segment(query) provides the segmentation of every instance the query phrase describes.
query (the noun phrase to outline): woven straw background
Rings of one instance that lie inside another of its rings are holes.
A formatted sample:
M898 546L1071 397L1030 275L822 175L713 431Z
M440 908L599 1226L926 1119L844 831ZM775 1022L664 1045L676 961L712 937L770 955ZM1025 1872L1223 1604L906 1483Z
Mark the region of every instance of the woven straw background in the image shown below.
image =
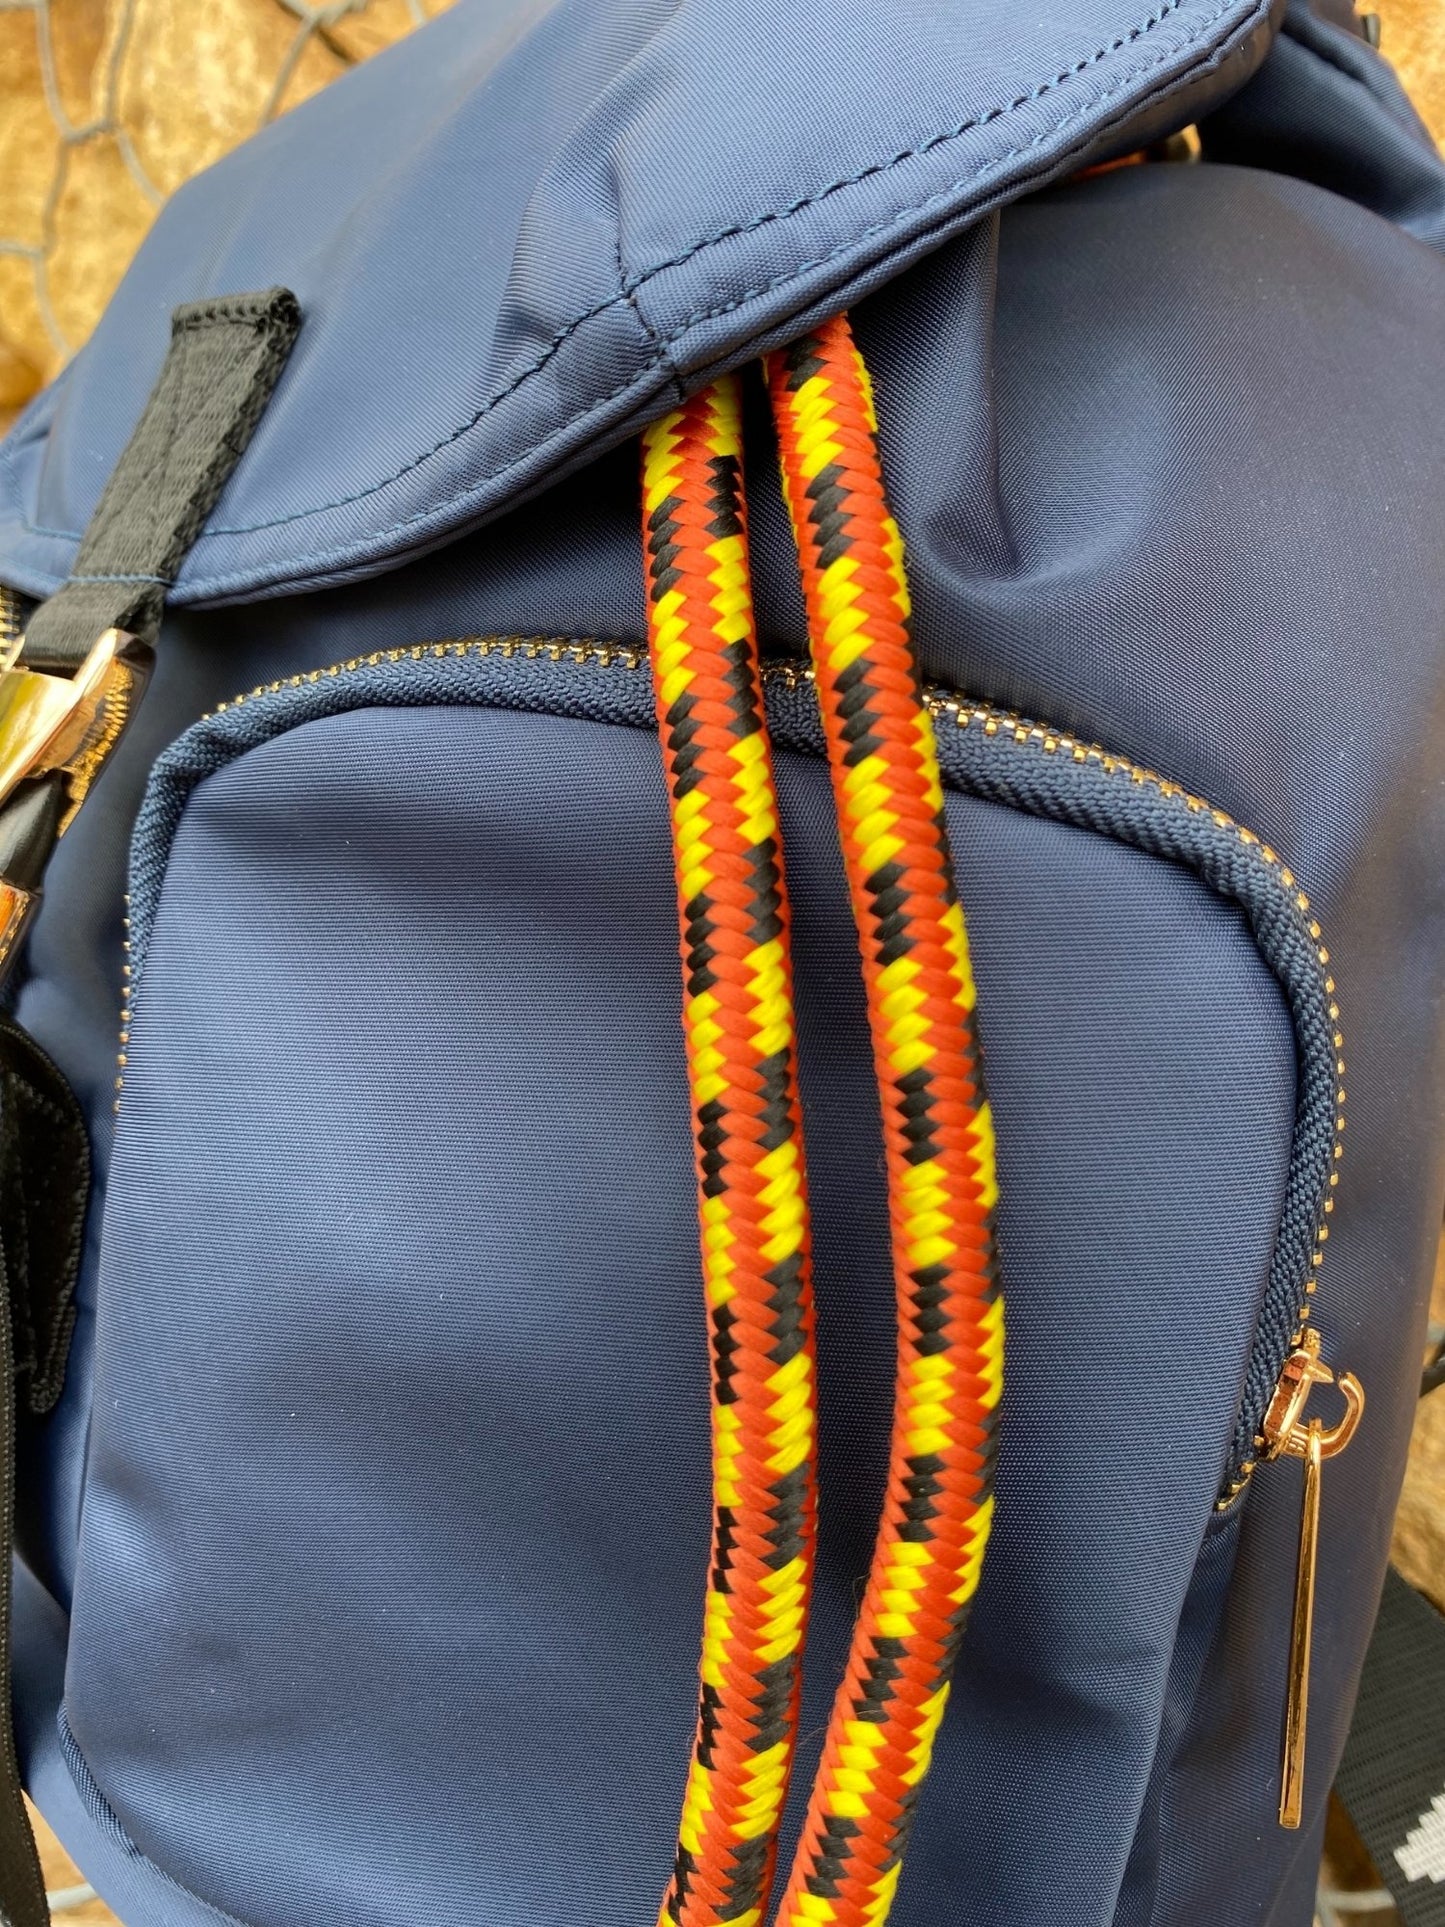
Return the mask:
M0 427L83 343L161 203L179 184L265 123L446 7L447 0L109 0L0 0ZM1445 1605L1445 1392L1423 1407L1396 1533L1396 1558L1410 1577ZM1437 137L1445 141L1445 0L1374 0L1383 21L1385 50L1398 65ZM47 1835L47 1876L53 1888L77 1877ZM115 1923L97 1903L63 1917L76 1923ZM1445 1322L1445 1276L1437 1280L1437 1317Z
M85 340L161 203L176 187L270 120L443 9L445 0L0 0L0 411L21 404Z

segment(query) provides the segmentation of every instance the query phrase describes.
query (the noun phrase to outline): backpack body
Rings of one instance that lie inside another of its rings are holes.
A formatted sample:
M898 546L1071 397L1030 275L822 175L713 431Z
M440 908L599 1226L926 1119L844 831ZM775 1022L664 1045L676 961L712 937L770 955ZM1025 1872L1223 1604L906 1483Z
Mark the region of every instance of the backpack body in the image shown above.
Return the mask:
M14 1007L85 1105L95 1174L64 1395L21 1439L14 1705L33 1797L119 1915L147 1927L392 1927L419 1918L628 1927L654 1917L669 1867L692 1733L709 1504L706 1372L667 818L646 658L635 431L680 395L847 306L877 393L882 462L909 556L915 644L933 702L998 1136L1009 1360L994 1539L892 1919L901 1927L1308 1922L1323 1814L1383 1573L1445 1179L1440 980L1445 650L1445 170L1377 57L1320 12L1209 0L1012 10L985 0L881 22L874 7L462 3L177 194L84 353L12 432L0 468L0 580L28 599L54 591L155 375L176 302L284 281L307 317L275 400L176 583L148 696L51 865ZM819 1301L822 1533L798 1776L810 1773L869 1557L887 1453L894 1344L876 1094L793 555L760 386L747 388L751 539L792 894ZM1304 1827L1274 1820L1301 1488L1295 1464L1251 1465L1271 1391L1311 1286L1312 1323L1370 1396L1358 1441L1326 1470ZM1091 170L1197 121L1199 160Z

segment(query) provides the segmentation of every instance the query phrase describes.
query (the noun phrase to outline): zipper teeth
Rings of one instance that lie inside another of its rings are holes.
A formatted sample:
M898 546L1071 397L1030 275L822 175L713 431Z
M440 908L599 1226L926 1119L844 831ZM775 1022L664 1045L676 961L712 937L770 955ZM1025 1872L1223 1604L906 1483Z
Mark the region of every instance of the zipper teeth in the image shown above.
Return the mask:
M618 642L560 637L506 637L496 636L438 640L376 651L323 668L269 682L214 706L203 721L251 702L287 690L334 681L350 673L394 663L473 656L489 656L637 671L647 664L645 648Z
M1093 768L1110 778L1154 790L1161 798L1180 801L1191 814L1208 816L1216 827L1239 840L1273 870L1305 920L1323 970L1335 1054L1334 1163L1343 1157L1345 1064L1335 981L1329 973L1331 958L1307 894L1279 855L1259 836L1204 799L1132 760L995 706L968 701L942 688L925 690L926 707L935 718L947 718L960 730L977 729L987 736ZM219 704L207 714L214 717L283 691L332 682L352 673L389 664L474 656L489 656L639 672L648 664L644 646L591 638L490 636L437 640L380 650L264 684ZM115 1108L119 1109L133 1010L129 896L125 897L123 997ZM1304 1303L1297 1310L1299 1328L1310 1320L1317 1273L1322 1265L1339 1173L1331 1169L1323 1217L1316 1233ZM798 659L771 659L763 663L764 681L792 691L816 682L813 665ZM1258 1461L1245 1460L1217 1503L1216 1510L1227 1510L1248 1484ZM18 626L19 599L0 584L0 642L5 638L7 619Z
M490 656L637 671L646 664L646 650L634 645L563 637L508 637L496 636L437 640L374 651L327 666L265 683L215 705L200 720L210 720L258 700L291 690L334 682L352 673L385 665L474 656ZM122 906L122 1003L112 1111L120 1112L134 1009L135 982L132 961L131 897L127 892Z

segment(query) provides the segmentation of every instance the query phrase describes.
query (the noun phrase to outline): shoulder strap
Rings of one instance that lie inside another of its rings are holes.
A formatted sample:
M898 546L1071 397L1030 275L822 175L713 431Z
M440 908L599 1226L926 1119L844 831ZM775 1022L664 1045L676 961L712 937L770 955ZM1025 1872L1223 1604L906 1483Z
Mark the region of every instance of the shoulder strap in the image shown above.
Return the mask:
M48 1927L49 1915L37 1852L24 1802L12 1720L0 1717L0 1921L7 1927ZM10 1679L10 1644L9 1631L16 1494L14 1471L16 1414L15 1353L3 1258L0 1254L0 1664L7 1687Z
M0 973L14 953L54 842L79 803L98 764L97 745L112 746L138 691L137 666L113 647L103 662L96 650L109 631L144 649L158 634L165 593L248 444L297 336L301 311L289 290L273 289L183 306L173 315L171 344L154 390L103 492L67 582L33 614L17 652L0 667ZM10 1682L10 1581L14 1543L17 1376L28 1357L10 1260L13 1226L0 1221L0 1687ZM0 1698L0 1927L48 1927L49 1916L38 1855L27 1817L12 1723Z
M74 1312L72 1294L80 1256L90 1172L89 1151L81 1109L54 1065L9 1018L0 1017L0 1395L0 1473L0 1677L9 1678L8 1628L17 1488L14 1472L19 1412L41 1417L52 1410L60 1392ZM21 1795L16 1747L9 1719L0 1716L0 1920L17 1927L47 1920L39 1865Z

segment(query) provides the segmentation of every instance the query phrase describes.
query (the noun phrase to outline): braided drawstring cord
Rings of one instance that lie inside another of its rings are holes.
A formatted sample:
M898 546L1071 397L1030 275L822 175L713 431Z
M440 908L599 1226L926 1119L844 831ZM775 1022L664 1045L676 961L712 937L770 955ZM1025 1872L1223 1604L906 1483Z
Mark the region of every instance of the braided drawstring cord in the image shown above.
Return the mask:
M844 317L767 360L787 501L796 536L848 887L859 936L883 1126L898 1322L895 1405L887 1489L869 1579L776 1923L880 1927L890 1909L987 1541L1004 1340L991 1225L997 1192L991 1119L981 1082L966 929L954 885L932 729L912 655L902 542L884 497L870 384ZM816 1431L811 1300L784 885L748 584L736 387L730 380L698 397L648 431L644 457L652 650L677 862L684 965L684 1016L697 1138L704 1269L713 1345L714 1559L706 1606L700 1718L674 1876L662 1913L679 1927L753 1926L765 1915L796 1727L798 1675L813 1557ZM785 1199L790 1235L759 1245L760 1199ZM763 1391L744 1409L742 1378ZM781 1319L792 1337L771 1343Z

